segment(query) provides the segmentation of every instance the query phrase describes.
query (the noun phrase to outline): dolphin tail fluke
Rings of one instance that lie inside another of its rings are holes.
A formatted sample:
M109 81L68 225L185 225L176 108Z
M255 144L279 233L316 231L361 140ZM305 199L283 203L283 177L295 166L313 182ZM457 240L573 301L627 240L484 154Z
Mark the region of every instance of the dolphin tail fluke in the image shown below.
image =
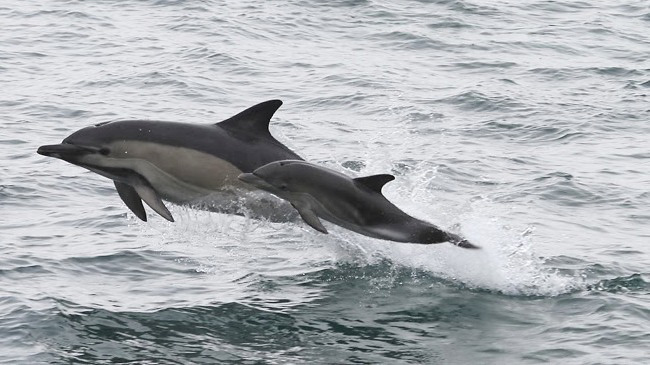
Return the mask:
M465 239L461 239L463 240L455 242L453 241L449 241L453 244L459 247L469 249L480 249L480 247L475 245L471 243L467 240Z
M447 241L459 247L469 249L479 249L480 247L475 245L471 243L467 240L457 235L449 233L446 233L447 239Z
M440 243L447 242L459 247L469 249L479 249L480 247L473 244L464 238L458 235L441 230L435 226L427 223L427 228L419 237L417 242L424 244L436 244Z
M134 188L124 183L114 181L115 186L119 196L131 211L141 220L146 222L147 220L146 212L143 206L142 201L140 197Z

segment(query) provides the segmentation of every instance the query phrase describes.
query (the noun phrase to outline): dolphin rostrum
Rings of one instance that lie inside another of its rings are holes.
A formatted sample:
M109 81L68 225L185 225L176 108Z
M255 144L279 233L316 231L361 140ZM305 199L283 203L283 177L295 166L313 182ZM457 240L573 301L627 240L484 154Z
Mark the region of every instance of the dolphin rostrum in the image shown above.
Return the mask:
M239 174L249 172L272 161L302 158L272 137L268 128L271 117L282 104L281 100L271 100L253 106L230 118L212 125L197 125L184 123L142 120L130 120L106 122L78 130L63 140L61 144L40 146L37 152L42 155L54 157L85 168L113 180L119 195L130 210L140 219L146 221L146 214L142 201L167 220L173 221L173 217L161 200L179 204L188 204L201 207L205 204L212 205L206 209L231 213L230 209L242 209L241 195L253 194L256 189L236 179ZM273 220L283 220L284 211L296 215L288 204L277 199L284 208L271 201L263 202L261 216Z
M383 186L394 179L393 175L385 174L362 177L353 179L339 172L300 160L285 160L272 162L255 170L251 173L243 173L238 176L240 180L272 193L290 202L307 224L320 232L328 233L319 218L364 235L376 238L400 242L427 244L447 242L465 248L479 248L460 236L446 232L427 222L411 217L386 199L381 192Z

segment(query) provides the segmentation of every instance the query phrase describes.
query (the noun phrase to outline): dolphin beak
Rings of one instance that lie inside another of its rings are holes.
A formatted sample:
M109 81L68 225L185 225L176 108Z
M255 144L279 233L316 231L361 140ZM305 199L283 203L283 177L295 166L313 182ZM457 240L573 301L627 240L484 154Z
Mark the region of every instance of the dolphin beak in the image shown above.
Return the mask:
M37 153L41 155L63 159L72 157L91 152L96 152L95 149L90 148L66 143L54 145L46 145L38 147Z
M243 182L251 185L257 188L268 191L272 193L276 192L277 189L260 177L254 173L243 173L238 176L238 179Z
M261 178L257 176L253 173L243 173L238 176L239 180L246 183L256 186L260 185L259 184L264 182Z

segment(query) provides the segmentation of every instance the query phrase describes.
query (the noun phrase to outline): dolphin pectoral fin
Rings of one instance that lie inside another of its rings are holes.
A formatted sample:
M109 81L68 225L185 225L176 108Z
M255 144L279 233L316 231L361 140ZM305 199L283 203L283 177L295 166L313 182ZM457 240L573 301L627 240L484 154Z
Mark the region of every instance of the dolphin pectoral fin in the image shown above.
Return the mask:
M143 206L142 201L140 197L134 188L124 183L114 181L115 186L119 196L130 210L140 219L146 222L147 220L146 212Z
M153 210L164 218L171 222L175 222L169 210L165 206L161 199L154 189L148 184L143 182L139 182L135 184L134 183L133 188L137 193L142 200L150 206Z
M310 226L318 231L323 233L328 234L328 232L316 214L308 206L297 204L291 203L298 212L303 220Z
M314 213L313 211L307 210L300 210L298 211L302 219L310 226L318 231L323 233L328 234L328 233L327 229L323 226L321 221L319 219Z

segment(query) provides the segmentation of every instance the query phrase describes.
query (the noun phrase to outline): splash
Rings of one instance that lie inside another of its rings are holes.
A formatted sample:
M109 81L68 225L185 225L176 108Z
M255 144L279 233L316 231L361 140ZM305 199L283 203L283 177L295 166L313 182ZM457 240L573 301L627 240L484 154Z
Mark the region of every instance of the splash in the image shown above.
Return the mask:
M400 244L363 237L339 230L335 233L344 244L338 250L340 260L353 262L358 265L364 263L372 266L383 260L389 260L393 265L427 272L436 277L453 282L474 290L486 290L508 295L539 296L555 296L581 289L585 285L580 277L563 275L555 268L547 266L544 259L536 255L532 239L534 235L534 227L511 228L494 215L490 203L473 203L470 211L459 216L463 228L461 233L472 242L480 246L481 250L464 250L449 244L429 245Z
M245 287L253 287L266 277L293 277L308 274L336 263L352 263L357 266L371 266L387 261L396 268L417 270L473 290L485 290L510 295L537 296L554 296L585 288L581 278L560 273L557 269L548 266L543 258L536 255L533 242L534 227L511 227L496 216L505 216L494 203L479 200L471 203L464 213L444 212L446 223L456 220L462 221L460 233L479 246L481 250L465 250L449 244L423 245L397 243L369 238L329 224L331 235L322 235L299 223L273 223L247 218L192 210L188 208L172 207L178 222L172 224L161 220L153 220L145 225L137 224L150 234L159 236L160 249L182 252L188 265L194 265L196 271L218 277L241 297L251 293ZM399 270L390 269L385 275L392 275Z
M631 275L622 277L618 277L611 279L606 279L587 286L587 290L598 291L604 291L612 293L627 292L633 292L635 291L647 293L650 288L650 282L646 275L636 273Z
M146 223L133 220L143 233L154 241L159 250L177 257L177 261L196 273L201 288L212 288L204 297L209 301L244 304L267 310L284 311L320 298L322 293L322 288L302 286L305 276L319 270L331 260L332 256L325 248L306 238L299 226L289 223L274 223L240 216L201 211L179 206L170 206L176 221L172 224L156 216Z

